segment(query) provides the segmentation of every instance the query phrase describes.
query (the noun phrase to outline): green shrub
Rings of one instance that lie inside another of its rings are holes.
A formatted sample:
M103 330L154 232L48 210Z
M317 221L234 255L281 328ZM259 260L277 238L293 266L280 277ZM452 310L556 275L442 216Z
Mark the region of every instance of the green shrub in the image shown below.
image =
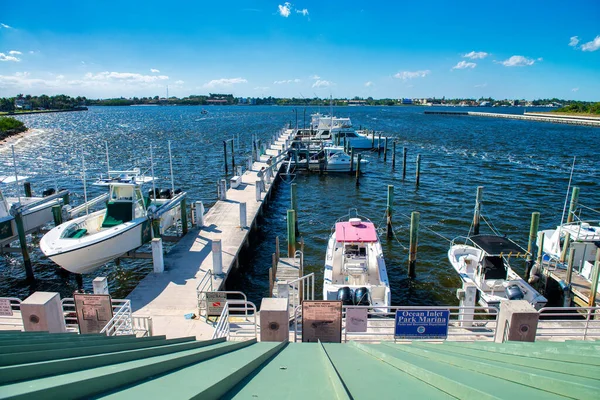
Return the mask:
M0 134L9 134L22 132L27 129L23 123L23 122L11 117L0 117Z

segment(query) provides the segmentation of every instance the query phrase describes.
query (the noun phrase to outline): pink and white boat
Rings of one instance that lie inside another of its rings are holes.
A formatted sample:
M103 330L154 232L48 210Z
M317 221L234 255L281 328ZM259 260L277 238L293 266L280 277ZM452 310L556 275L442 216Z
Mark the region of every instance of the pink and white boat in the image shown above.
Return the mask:
M358 218L350 218L349 220L337 222L329 239L325 263L323 293L323 300L341 300L344 305L371 305L375 310L388 311L384 308L391 305L389 282L381 245L375 226L371 221Z

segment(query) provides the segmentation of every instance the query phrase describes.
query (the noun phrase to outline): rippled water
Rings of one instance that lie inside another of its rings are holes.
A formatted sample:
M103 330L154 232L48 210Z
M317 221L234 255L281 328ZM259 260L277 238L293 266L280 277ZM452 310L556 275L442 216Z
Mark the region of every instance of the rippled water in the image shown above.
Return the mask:
M386 162L374 152L362 153L371 162L358 188L350 176L297 175L299 229L305 242L306 270L316 272L319 292L327 239L334 221L354 208L377 224L382 223L386 205L387 185L394 185L394 224L396 239L382 239L394 304L432 305L457 303L454 292L461 282L447 260L448 239L468 233L470 227L477 186L484 186L483 217L504 234L526 247L531 213L538 210L541 214L540 228L550 228L560 222L573 157L577 156L573 184L581 187L580 203L600 210L600 129L526 121L461 116L425 115L421 107L348 107L333 111L338 116L350 116L355 125L383 131L397 140L397 165L391 169L391 154ZM109 144L111 168L127 168L133 165L150 168L149 145L154 146L155 172L161 179L158 186L170 186L167 140L172 142L175 185L188 192L190 201L201 200L209 207L216 201L216 181L223 177L222 140L239 136L240 142L235 161L243 162L250 153L251 133L267 139L284 124L295 120L294 107L210 107L208 115L202 115L200 107L92 107L89 111L20 117L29 127L43 130L14 141L19 173L31 176L34 193L55 185L71 189L73 202L81 202L83 197L81 157L85 155L87 177L93 177L106 170L104 142ZM290 202L290 185L283 181L277 188L257 231L252 234L251 251L242 255L240 268L230 276L228 287L246 292L254 302L268 291L268 272L276 236L280 235L282 252L286 251L285 214ZM20 256L7 254L0 259L0 296L26 297L32 290L54 290L68 297L76 287L75 279L64 274L37 250L31 254L37 281L33 284L27 284ZM109 276L111 292L117 297L125 297L152 268L150 260L123 260L118 267L113 262L84 279L85 288L90 289L93 276ZM407 279L409 215L413 210L421 213L416 280ZM0 147L0 175L12 174L12 159L9 145ZM420 187L414 187L416 154L422 155ZM402 147L408 150L407 176L402 181ZM88 186L88 197L100 194L100 189ZM520 108L505 108L503 112L523 112ZM297 109L301 127L303 110ZM307 109L306 116L318 110ZM490 232L485 225L481 233Z

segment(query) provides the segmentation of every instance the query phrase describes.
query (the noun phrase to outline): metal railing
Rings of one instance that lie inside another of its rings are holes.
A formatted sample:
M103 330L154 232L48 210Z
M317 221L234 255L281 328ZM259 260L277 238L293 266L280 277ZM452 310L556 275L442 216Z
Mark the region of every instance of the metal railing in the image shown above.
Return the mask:
M21 300L17 298L13 297L0 297L3 302L8 301L10 305L10 310L13 315L4 315L0 316L0 325L11 326L15 326L13 327L19 328L23 327L23 323L20 311L21 307Z
M544 339L561 337L567 340L579 340L596 339L600 338L600 307L545 307L539 310L539 319L536 334L536 339Z
M206 302L205 292L214 292L213 285L213 274L211 269L208 269L198 284L196 288L197 298L199 311L201 308L201 302Z
M243 304L248 303L247 297L243 292L237 291L206 291L198 293L198 307L199 315L203 315L206 316L206 312L208 308L207 299L206 293L224 293L226 296L226 302L233 304ZM240 312L243 310L246 317L248 316L248 309L244 307L236 307L231 311ZM241 297L236 299L234 298L230 298L230 296L234 296Z
M212 339L220 338L224 338L229 339L230 332L229 311L229 305L230 304L226 303L222 311L217 324L214 331Z
M132 319L133 327L134 333L135 331L136 336L143 337L148 337L153 336L153 332L152 317L140 316L133 316Z
M67 331L79 332L79 328L75 306L75 302L73 298L65 298L61 300L61 303ZM111 302L113 310L113 316L115 316L124 305L128 304L129 313L131 319L131 309L130 300L120 299L111 299Z
M447 341L465 341L482 340L493 341L495 336L497 324L497 310L492 307L466 307L400 306L378 307L377 311L370 306L343 306L342 313L342 341L347 342L348 340L373 342L382 341L405 341L405 339L395 339L395 315L397 310L443 310L450 310ZM345 314L348 309L367 309L367 332L347 332ZM294 342L301 338L301 322L302 306L294 308Z
M111 336L130 335L134 334L133 322L131 306L130 300L124 300L124 302L114 313L113 317L104 327L100 332L106 334L107 336Z
M314 273L311 273L288 283L288 290L291 290L291 295L289 296L290 302L290 306L295 308L301 304L303 300L314 300L315 277Z

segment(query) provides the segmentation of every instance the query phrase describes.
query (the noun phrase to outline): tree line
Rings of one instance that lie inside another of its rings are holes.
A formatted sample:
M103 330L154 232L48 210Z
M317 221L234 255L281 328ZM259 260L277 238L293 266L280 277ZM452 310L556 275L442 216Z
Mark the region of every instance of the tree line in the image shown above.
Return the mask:
M22 109L33 110L60 110L71 109L85 105L87 101L86 97L79 96L75 97L71 97L63 94L53 96L43 95L37 96L18 94L16 97L0 98L0 111L10 113L19 110L18 104L21 104Z

